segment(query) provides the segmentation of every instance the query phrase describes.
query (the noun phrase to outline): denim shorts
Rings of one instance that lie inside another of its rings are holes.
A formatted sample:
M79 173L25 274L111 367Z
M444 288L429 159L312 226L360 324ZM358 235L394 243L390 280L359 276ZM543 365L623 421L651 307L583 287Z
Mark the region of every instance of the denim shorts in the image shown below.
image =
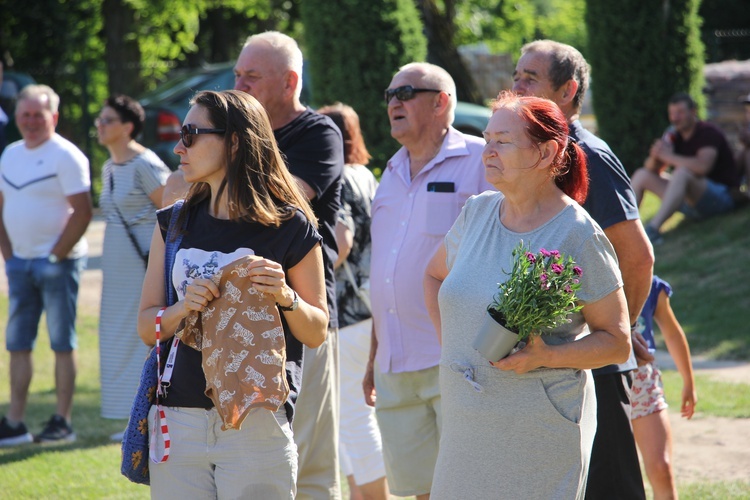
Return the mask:
M81 271L85 268L86 258L64 259L54 265L45 258L25 259L14 256L5 262L9 291L9 303L8 324L6 330L6 347L8 351L25 351L33 349L38 332L39 322L42 312L46 312L46 320L52 350L56 352L69 352L76 348L77 344L75 327L77 298Z
M679 210L689 218L698 219L709 217L730 211L734 208L734 201L727 186L706 178L707 184L706 191L694 206L683 203Z

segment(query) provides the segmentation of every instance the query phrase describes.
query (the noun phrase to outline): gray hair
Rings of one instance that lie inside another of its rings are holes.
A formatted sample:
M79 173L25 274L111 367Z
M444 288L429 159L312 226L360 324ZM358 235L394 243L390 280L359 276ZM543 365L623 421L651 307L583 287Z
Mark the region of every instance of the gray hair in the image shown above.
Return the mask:
M449 94L449 107L448 111L449 125L453 122L457 102L455 82L449 73L442 67L426 62L412 62L399 68L399 72L407 71L419 73L421 78L421 84L428 88L438 89Z
M521 49L521 54L532 53L541 53L547 55L550 61L549 76L553 87L556 91L569 80L575 80L578 85L578 89L573 99L572 103L577 112L581 109L584 97L589 85L590 77L590 67L580 52L572 46L551 40L538 40L525 44Z
M47 108L54 114L58 114L60 98L51 87L41 84L31 84L33 85L28 85L22 89L18 96L17 100L20 101L26 99L38 99L42 101L41 97L47 97Z
M302 86L303 56L296 41L287 35L277 31L267 31L262 33L249 36L243 45L243 49L249 45L257 43L264 43L271 48L274 53L274 60L285 70L289 70L295 72L298 76L297 86L295 90L295 97L299 98L301 94Z

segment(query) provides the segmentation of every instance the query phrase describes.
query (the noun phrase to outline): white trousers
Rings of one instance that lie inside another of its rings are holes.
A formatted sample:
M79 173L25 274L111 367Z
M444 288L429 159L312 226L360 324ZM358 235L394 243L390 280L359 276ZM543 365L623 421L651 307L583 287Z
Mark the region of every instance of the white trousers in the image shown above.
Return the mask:
M339 340L341 370L340 395L341 399L340 440L340 456L342 469L345 475L354 475L355 482L359 485L368 483L385 476L385 471L380 430L378 426L374 408L365 404L362 383L370 351L372 319L370 319L339 329Z

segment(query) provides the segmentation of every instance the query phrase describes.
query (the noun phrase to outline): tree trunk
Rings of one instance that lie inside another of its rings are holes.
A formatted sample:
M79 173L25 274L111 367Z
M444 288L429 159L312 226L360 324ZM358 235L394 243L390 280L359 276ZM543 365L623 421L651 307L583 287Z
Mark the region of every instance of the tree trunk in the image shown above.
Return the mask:
M134 10L123 0L104 0L102 4L103 28L105 39L105 55L108 78L108 87L110 94L120 93L135 97L143 91L143 84L140 74L141 55L135 30Z
M483 102L481 94L471 74L462 60L454 43L455 27L453 21L455 17L455 0L444 0L445 12L441 12L434 0L417 0L417 5L421 13L428 42L428 61L441 67L448 71L454 79L457 89L457 98L460 100L479 104Z

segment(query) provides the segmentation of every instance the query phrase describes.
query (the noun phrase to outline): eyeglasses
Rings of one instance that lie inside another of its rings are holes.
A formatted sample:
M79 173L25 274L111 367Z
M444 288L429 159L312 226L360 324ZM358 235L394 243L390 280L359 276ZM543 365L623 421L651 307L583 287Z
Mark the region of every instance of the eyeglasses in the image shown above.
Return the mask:
M415 88L410 85L403 86L392 89L386 89L384 94L386 103L387 105L394 96L400 101L407 101L413 99L417 93L424 92L433 92L438 93L442 91L437 89Z
M103 125L105 126L115 122L121 121L122 120L118 117L97 117L95 120L95 124L96 126Z
M184 146L187 148L191 147L194 141L193 137L194 135L209 134L224 134L226 129L200 129L192 125L187 124L183 126L180 131L180 138Z

